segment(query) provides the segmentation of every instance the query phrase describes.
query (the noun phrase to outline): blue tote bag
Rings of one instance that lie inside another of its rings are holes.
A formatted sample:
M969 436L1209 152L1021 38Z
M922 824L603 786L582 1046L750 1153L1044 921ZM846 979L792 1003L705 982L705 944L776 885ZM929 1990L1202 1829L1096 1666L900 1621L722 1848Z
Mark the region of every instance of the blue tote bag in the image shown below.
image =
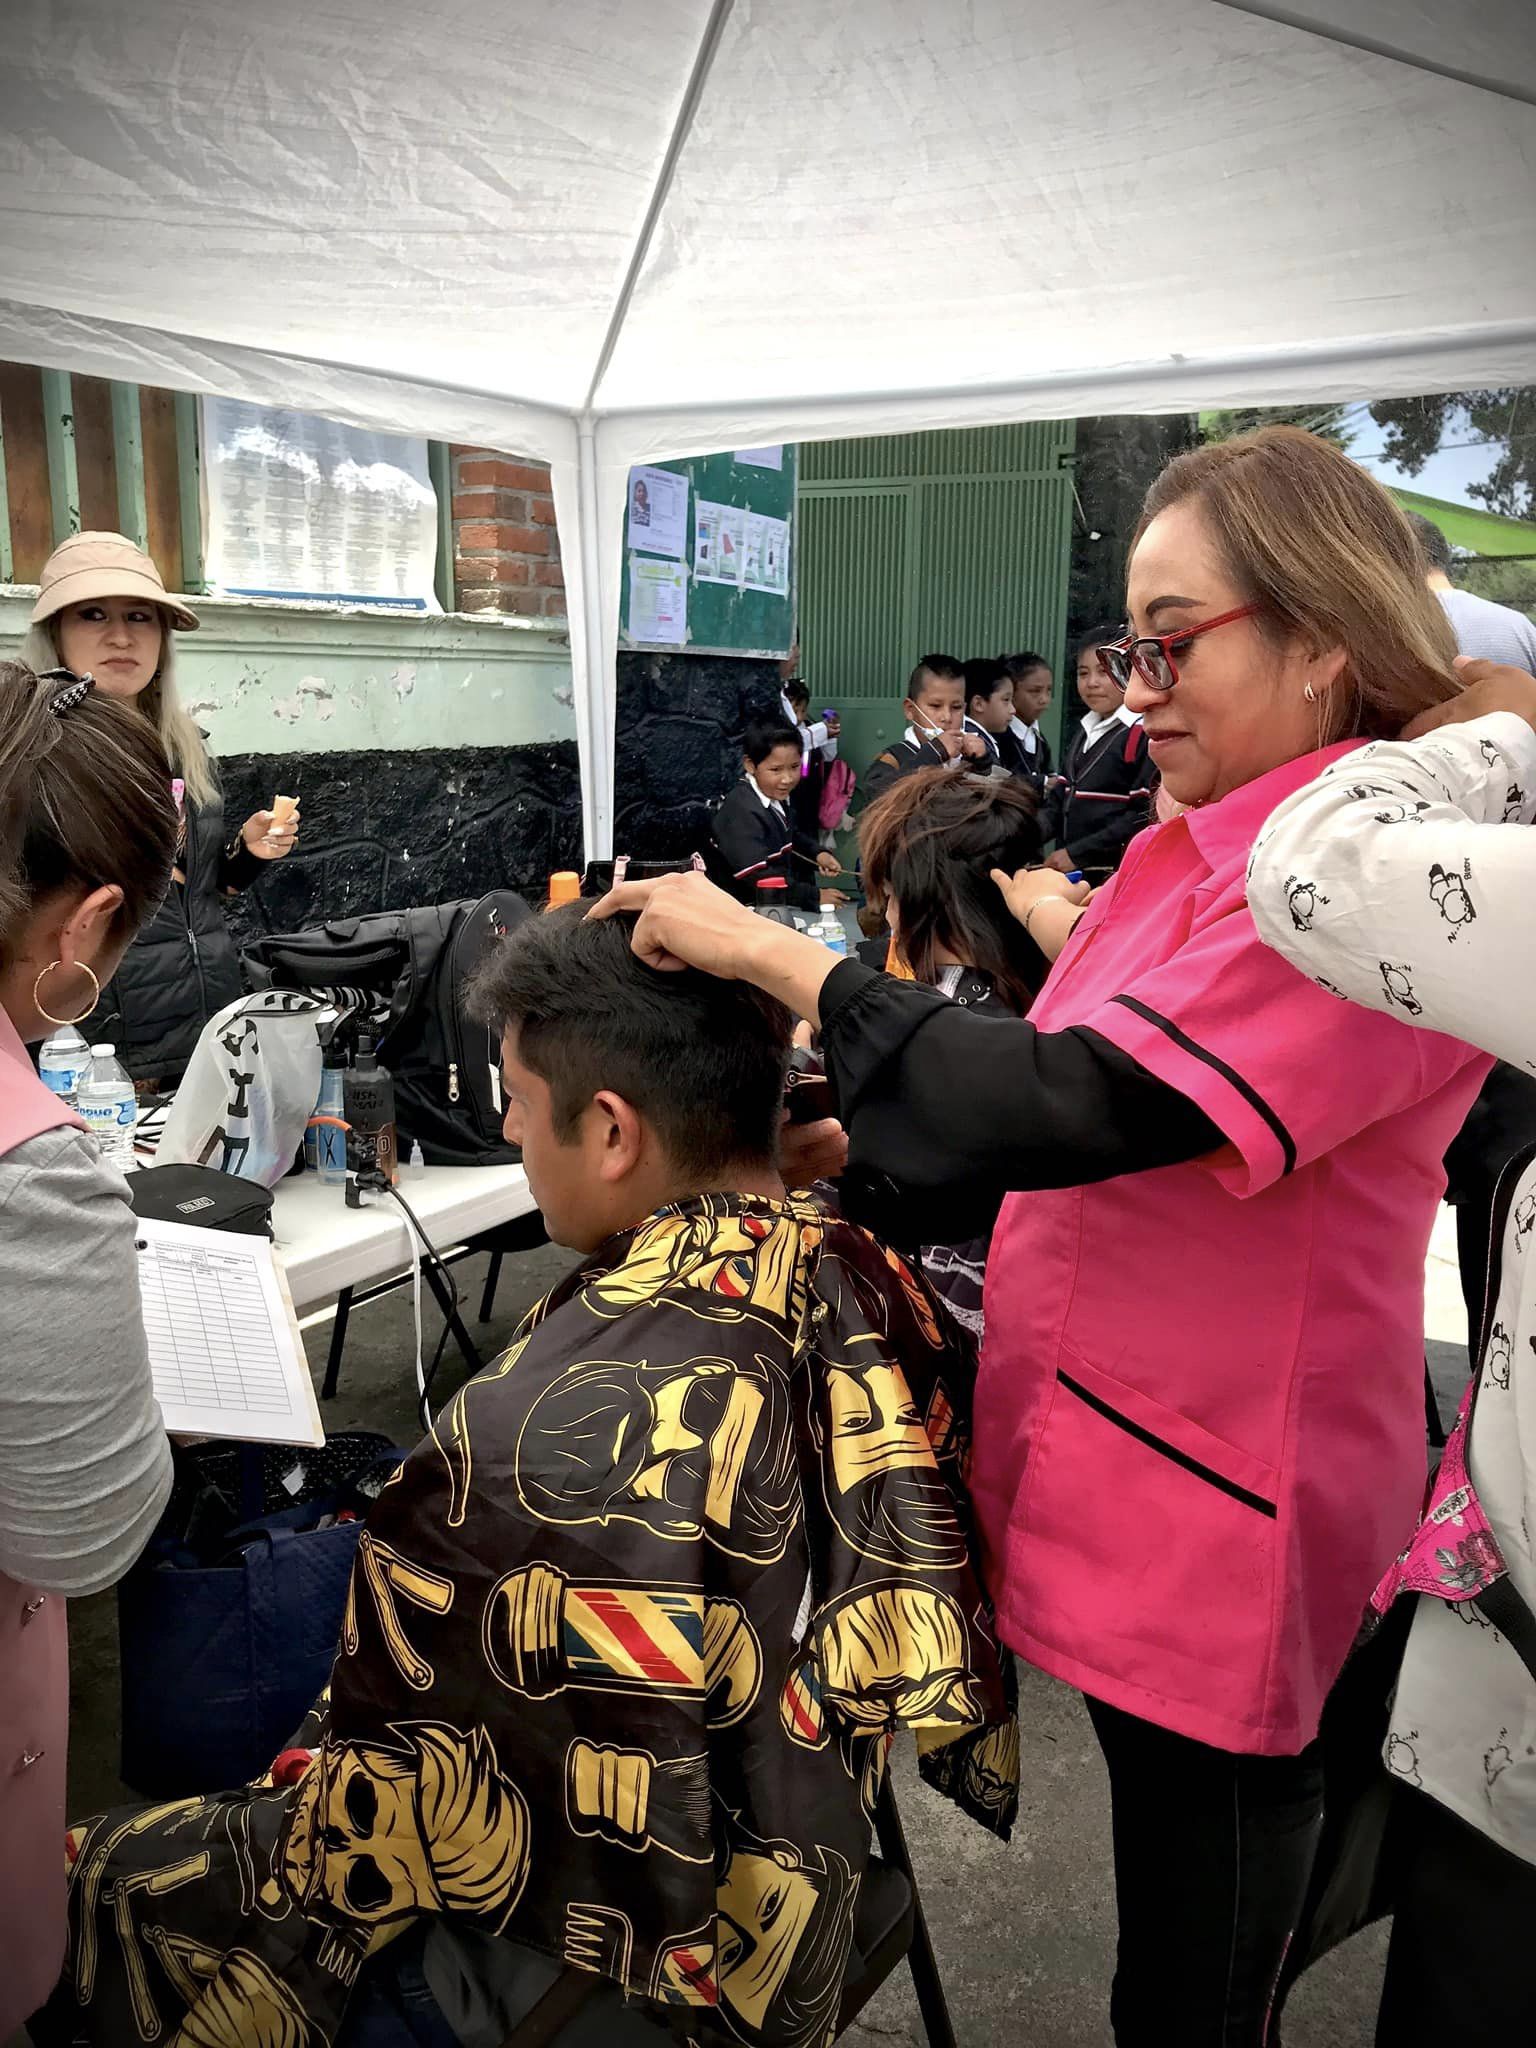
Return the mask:
M262 1774L295 1730L327 1681L336 1651L352 1564L366 1509L404 1456L387 1438L370 1432L341 1432L319 1449L216 1444L178 1451L178 1477L165 1515L144 1556L117 1589L123 1703L121 1777L136 1792L150 1798L172 1798L238 1786Z

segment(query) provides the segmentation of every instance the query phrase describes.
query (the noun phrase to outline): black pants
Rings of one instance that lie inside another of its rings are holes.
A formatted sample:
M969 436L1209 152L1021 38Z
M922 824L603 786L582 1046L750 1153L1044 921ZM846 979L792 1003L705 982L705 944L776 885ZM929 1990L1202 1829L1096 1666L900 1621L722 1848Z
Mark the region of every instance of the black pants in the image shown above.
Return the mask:
M1116 2048L1265 2048L1272 2040L1277 1985L1306 1894L1323 1822L1323 1766L1317 1742L1293 1758L1243 1756L1220 1751L1090 1699L1086 1702L1111 1778L1119 1941L1111 2013Z
M1457 2042L1480 2048L1516 2048L1536 2037L1536 1865L1516 1857L1426 1795L1402 1787L1401 1833L1394 1835L1396 1908L1376 2040L1377 2048L1443 2048Z

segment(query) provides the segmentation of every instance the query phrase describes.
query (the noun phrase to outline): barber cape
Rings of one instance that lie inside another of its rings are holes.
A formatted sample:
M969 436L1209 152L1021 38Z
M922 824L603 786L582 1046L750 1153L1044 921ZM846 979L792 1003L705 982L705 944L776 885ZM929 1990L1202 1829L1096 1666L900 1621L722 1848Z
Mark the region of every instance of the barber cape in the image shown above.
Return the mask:
M443 1914L613 1979L635 1997L678 2008L700 2039L817 2048L832 2038L889 1737L900 1722L917 1730L927 1776L1005 1837L1017 1808L1018 1730L971 1544L962 1483L974 1362L912 1271L859 1228L824 1216L809 1199L708 1196L669 1207L607 1245L529 1314L502 1363L466 1384L383 1492L361 1537L324 1726L313 1753L279 1760L298 1782L109 1813L76 1832L70 1894L72 1954L47 2041L176 2043L176 2048L324 2048L334 2041L365 1955L422 1914Z

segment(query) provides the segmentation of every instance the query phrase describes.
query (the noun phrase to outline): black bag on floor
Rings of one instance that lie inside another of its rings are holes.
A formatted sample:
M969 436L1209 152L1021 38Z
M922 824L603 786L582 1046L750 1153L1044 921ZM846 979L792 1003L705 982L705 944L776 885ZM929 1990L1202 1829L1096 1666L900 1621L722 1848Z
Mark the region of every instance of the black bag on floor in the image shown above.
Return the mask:
M389 1004L376 1052L393 1079L402 1158L418 1140L428 1165L514 1164L521 1155L500 1136L503 1117L498 1076L500 1050L484 1027L470 1021L463 1010L466 986L488 947L533 914L523 899L507 889L477 899L334 921L303 933L267 936L244 950L243 965L252 989L357 990L374 993Z

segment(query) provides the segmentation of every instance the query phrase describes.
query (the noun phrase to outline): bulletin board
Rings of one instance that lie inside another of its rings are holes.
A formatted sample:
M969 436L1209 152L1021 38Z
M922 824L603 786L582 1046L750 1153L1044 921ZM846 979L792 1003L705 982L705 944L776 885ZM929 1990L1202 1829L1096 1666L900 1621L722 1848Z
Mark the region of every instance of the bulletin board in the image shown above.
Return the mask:
M630 649L784 658L795 640L795 511L797 448L790 443L781 447L738 450L631 471L621 585L620 646Z

